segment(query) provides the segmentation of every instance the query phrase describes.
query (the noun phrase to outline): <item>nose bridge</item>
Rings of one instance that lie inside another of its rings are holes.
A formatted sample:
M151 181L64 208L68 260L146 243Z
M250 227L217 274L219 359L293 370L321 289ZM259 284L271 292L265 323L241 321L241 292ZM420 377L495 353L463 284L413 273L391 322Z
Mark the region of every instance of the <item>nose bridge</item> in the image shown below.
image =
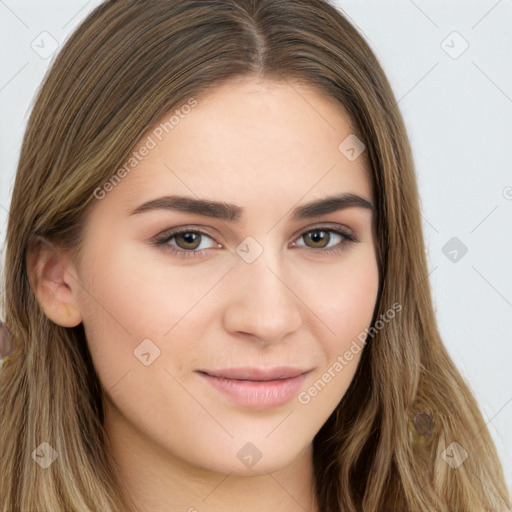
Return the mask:
M287 283L283 276L284 272L279 250L270 246L258 249L254 241L248 240L241 243L237 249L240 256L231 277L235 284L230 287L230 297L225 315L226 328L232 331L248 333L268 342L281 340L287 334L297 330L301 324L300 302L289 288L293 289L293 283Z

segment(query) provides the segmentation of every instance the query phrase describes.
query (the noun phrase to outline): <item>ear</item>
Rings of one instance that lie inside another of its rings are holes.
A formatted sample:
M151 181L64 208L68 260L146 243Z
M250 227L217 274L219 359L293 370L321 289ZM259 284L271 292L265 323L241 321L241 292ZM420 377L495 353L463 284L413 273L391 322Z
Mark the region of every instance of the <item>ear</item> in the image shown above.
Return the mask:
M48 318L55 323L64 327L74 327L80 324L82 319L78 304L78 292L80 285L75 266L69 254L56 247L48 241L40 239L29 247L27 254L27 270L32 288L40 305Z

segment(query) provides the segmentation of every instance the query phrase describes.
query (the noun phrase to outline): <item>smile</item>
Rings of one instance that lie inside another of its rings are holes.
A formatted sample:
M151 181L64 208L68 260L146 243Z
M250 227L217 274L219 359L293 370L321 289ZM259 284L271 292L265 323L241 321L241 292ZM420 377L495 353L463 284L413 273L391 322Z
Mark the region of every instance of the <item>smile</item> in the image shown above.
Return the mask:
M198 371L199 375L213 387L230 400L240 406L254 408L267 409L282 406L289 402L299 391L306 377L310 370L304 370L287 367L278 367L269 369L249 368L235 368L216 371Z

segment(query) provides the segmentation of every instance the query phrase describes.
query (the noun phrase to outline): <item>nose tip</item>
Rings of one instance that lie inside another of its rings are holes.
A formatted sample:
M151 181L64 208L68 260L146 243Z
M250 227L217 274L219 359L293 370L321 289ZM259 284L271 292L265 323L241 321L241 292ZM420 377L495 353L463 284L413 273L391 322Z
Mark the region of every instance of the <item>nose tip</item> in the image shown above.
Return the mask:
M230 297L224 315L224 326L229 332L248 335L261 344L266 344L279 341L299 329L302 324L301 303L292 291L293 283L287 283L280 273L270 267L268 259L261 255L248 265L244 260L232 277L236 284L230 287ZM248 242L249 252L254 250L255 246Z

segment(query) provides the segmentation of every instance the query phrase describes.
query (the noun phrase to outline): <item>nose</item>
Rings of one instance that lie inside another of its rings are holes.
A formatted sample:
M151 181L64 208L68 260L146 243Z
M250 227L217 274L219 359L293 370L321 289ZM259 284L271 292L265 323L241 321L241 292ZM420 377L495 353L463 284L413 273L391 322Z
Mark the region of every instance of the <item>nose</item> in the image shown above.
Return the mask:
M292 278L282 271L282 266L276 263L276 259L267 257L268 252L264 251L255 261L249 264L241 259L236 263L236 269L231 273L229 287L229 297L223 315L224 329L233 334L244 334L265 344L279 342L298 330L302 324L301 309L302 303L299 297L294 292L294 283Z

